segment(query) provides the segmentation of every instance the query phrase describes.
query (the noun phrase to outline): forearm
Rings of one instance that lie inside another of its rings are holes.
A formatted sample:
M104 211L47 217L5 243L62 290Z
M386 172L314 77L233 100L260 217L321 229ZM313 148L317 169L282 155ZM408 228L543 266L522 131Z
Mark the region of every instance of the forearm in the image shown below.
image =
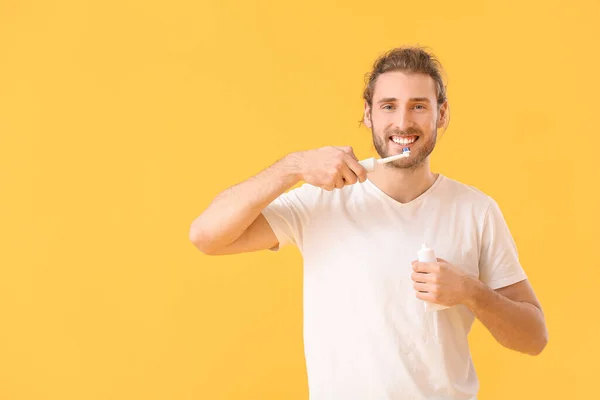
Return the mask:
M300 175L293 155L288 155L273 164L252 177L225 190L218 194L209 205L206 210L193 221L190 230L190 236L192 241L206 248L217 248L231 244L250 226L264 208L280 195L300 181Z
M490 332L499 343L508 348L531 355L537 355L543 350L547 342L547 332L543 314L541 310L531 303L514 301L496 292L478 280L474 279L470 286L468 299L466 305Z

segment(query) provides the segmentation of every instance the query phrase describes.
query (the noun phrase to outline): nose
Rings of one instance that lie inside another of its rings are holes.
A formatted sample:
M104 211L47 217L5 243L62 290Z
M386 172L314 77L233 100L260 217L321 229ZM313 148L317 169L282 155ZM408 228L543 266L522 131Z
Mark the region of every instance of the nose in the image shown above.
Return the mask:
M409 129L409 128L414 125L409 112L403 108L399 108L397 112L395 113L393 123L395 128L401 131L405 131Z

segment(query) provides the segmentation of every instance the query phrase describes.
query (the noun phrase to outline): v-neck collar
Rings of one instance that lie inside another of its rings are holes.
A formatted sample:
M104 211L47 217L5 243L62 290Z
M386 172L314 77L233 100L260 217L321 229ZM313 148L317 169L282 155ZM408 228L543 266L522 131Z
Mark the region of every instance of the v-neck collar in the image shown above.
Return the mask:
M427 197L430 193L436 189L436 188L445 177L442 173L438 173L438 176L431 186L421 194L414 199L406 203L402 203L395 199L390 196L369 179L367 178L365 182L377 192L379 196L384 198L399 207L409 207L414 204L421 201L423 198Z

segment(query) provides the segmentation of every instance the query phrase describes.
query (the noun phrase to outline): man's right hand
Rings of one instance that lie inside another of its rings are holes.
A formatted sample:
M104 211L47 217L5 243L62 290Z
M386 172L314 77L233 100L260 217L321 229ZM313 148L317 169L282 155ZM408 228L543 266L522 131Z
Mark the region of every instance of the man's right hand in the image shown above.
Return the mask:
M351 147L340 147L328 146L321 148L298 152L292 154L292 158L299 174L301 179L307 183L324 189L329 191L359 182L364 182L367 178L367 170L360 164Z

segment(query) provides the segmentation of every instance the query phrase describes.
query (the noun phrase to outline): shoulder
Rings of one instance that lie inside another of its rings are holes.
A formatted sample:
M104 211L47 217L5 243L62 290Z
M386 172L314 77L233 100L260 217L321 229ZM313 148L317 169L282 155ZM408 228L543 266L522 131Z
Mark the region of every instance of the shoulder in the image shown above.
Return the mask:
M497 203L492 196L475 186L447 176L443 176L443 194L446 196L450 196L459 201L473 204L477 204L485 208L487 208Z
M507 224L502 210L497 200L480 188L457 180L445 177L444 182L444 194L447 198L451 198L452 208L466 221L471 221L476 225L478 230L482 236L482 240L487 241L494 240L489 235L498 235L502 232L508 233Z
M444 176L440 196L443 197L443 201L449 200L453 208L458 210L466 216L469 215L480 225L484 224L484 221L496 215L502 215L499 204L491 195L480 188L470 184L451 178Z

